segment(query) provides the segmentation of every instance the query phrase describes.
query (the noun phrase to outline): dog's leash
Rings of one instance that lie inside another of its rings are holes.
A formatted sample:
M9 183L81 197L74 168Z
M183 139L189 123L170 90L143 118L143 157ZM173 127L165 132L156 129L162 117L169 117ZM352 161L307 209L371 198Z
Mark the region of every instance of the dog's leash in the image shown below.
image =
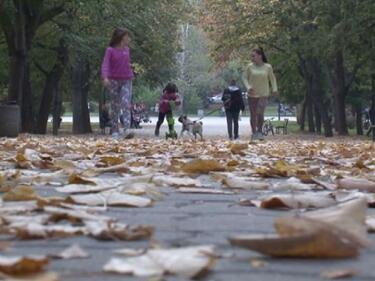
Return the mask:
M217 111L221 110L221 107L220 107L218 108L217 108L208 112L208 113L196 120L193 122L197 122L214 113Z

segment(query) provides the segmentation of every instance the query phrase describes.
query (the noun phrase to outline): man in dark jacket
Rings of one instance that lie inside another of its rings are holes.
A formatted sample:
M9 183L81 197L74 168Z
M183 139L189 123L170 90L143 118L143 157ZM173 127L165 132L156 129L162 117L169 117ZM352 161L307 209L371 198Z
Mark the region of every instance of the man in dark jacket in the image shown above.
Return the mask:
M239 123L238 125L240 111L244 111L244 104L241 89L236 85L236 81L232 80L229 86L224 90L222 98L224 108L225 108L226 117L227 121L228 135L231 140L239 138Z

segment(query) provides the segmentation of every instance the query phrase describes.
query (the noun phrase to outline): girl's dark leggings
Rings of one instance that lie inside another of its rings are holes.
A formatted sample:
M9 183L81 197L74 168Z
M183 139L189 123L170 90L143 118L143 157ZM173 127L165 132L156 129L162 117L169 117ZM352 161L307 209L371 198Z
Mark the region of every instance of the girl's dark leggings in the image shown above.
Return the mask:
M173 115L172 111L169 111L165 113L159 112L157 124L156 125L158 129L159 129L162 124L164 121L165 117L169 118L173 117ZM169 129L170 130L172 130L174 126L169 124L168 123Z

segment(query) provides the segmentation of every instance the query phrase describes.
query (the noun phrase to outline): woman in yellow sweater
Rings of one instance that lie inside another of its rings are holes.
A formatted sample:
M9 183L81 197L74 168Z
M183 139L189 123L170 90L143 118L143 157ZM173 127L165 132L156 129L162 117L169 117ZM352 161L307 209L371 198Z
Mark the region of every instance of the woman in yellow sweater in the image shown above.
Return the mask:
M252 131L252 139L263 139L262 128L264 121L264 114L268 99L271 94L274 96L278 95L277 82L271 65L267 63L267 59L262 48L257 48L252 51L251 58L252 63L248 65L243 74L243 81L247 90L250 113L250 123Z

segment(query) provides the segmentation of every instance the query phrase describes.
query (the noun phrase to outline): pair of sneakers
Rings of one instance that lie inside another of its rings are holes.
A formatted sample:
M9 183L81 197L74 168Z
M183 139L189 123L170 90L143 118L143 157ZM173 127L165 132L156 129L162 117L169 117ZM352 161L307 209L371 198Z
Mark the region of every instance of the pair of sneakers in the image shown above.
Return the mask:
M254 132L256 133L252 134L251 139L252 140L264 140L264 137L262 132Z

